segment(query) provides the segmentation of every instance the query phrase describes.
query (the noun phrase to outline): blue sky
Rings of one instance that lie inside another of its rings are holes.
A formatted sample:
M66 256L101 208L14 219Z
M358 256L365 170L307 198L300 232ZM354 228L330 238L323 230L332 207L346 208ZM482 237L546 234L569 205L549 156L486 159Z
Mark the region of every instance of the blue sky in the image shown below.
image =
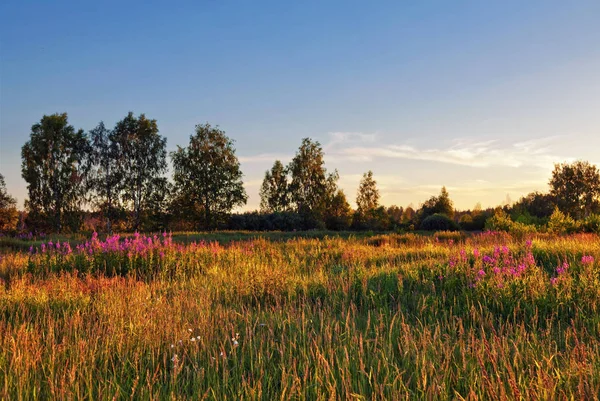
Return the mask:
M69 1L37 2L5 0L0 5L0 172L5 175L8 189L22 203L26 196L26 185L20 175L20 148L28 138L31 126L45 114L66 112L75 128L92 129L101 119L110 127L130 111L156 119L170 149L186 144L195 124L207 122L221 127L235 141L250 199L247 210L258 207L258 190L265 171L277 157L287 164L305 136L320 140L326 151L327 168L340 171L340 184L352 201L362 173L371 168L380 186L383 204L417 205L446 185L458 208L499 205L509 196L513 201L532 190L545 190L554 162L582 159L598 164L600 140L600 2L596 1L344 2L216 2L91 2Z

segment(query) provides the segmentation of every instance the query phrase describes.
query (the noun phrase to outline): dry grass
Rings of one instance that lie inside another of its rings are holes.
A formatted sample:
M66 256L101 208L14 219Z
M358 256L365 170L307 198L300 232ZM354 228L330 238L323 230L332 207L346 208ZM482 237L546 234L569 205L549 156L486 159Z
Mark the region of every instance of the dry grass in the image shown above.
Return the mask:
M596 236L535 237L532 244L504 235L486 234L468 238L443 234L431 237L390 235L371 238L291 239L287 241L252 240L235 242L178 244L160 240L146 250L107 251L90 245L91 253L8 253L0 258L0 275L5 285L0 287L0 398L10 400L55 399L205 399L318 400L341 399L597 399L600 389L600 273L600 238ZM566 261L569 267L559 275L555 270ZM582 256L593 256L597 262L582 262ZM485 255L496 260L484 263Z

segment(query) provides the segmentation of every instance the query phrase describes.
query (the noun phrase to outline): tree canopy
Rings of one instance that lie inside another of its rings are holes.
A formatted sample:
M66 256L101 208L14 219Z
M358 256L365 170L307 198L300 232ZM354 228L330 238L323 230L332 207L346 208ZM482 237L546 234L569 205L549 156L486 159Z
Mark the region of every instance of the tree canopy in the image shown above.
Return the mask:
M166 150L166 138L160 136L156 120L149 119L143 114L136 118L130 111L127 116L117 123L111 135L112 140L117 144L120 154L120 166L123 177L123 186L122 199L129 204L132 214L132 227L135 231L140 227L143 210L147 208L151 197L159 189L164 186L165 178L161 176L167 171Z
M177 196L186 204L191 214L199 219L200 227L212 229L216 228L223 217L227 216L234 207L244 205L247 200L247 195L243 186L242 174L232 141L223 131L207 123L202 125L197 125L195 134L190 136L189 146L184 148L180 147L175 151L171 153L174 171L173 177Z
M582 219L600 210L600 205L599 201L600 193L600 173L597 167L586 161L577 161L572 163L555 164L549 184L551 189L550 193L554 198L560 210L565 213L576 219Z
M365 213L376 209L379 205L379 200L380 196L377 184L373 177L373 172L369 170L368 172L364 174L362 178L358 188L356 201L358 212Z
M283 212L288 210L290 202L290 198L288 178L288 171L279 160L276 160L271 170L265 172L265 176L260 191L260 199L261 197L260 207L261 211L266 213Z
M18 218L18 212L16 207L17 203L16 199L10 195L7 191L4 176L0 173L0 232L7 232L15 229Z
M29 195L26 205L32 219L44 220L49 220L53 229L58 232L62 231L66 218L79 211L84 200L86 189L85 182L89 165L87 157L89 153L89 142L83 130L75 130L73 126L69 125L67 114L44 115L39 123L34 124L31 129L30 139L22 148L22 175L27 184Z

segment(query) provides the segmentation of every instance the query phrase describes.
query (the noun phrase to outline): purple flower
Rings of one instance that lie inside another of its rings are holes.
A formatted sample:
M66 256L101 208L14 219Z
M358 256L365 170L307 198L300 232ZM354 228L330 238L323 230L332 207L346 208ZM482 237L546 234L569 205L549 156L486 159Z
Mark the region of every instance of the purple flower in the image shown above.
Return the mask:
M590 265L594 264L594 257L590 255L583 255L581 259L581 263L585 265Z
M486 273L485 272L483 269L481 269L478 271L478 275L481 276L485 276Z

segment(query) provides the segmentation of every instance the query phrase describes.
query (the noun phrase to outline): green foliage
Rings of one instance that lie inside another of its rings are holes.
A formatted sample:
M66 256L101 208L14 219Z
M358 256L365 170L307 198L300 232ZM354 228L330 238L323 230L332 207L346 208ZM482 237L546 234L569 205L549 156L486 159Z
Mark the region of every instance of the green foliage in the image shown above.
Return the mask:
M78 214L83 199L86 193L86 182L89 169L89 142L83 130L76 131L73 126L69 125L67 113L43 116L39 123L34 124L31 129L30 139L22 148L22 176L27 183L29 197L26 203L26 207L29 212L30 221L45 228L51 228L59 232L66 226L71 226L72 231L77 229L77 219L72 218Z
M535 224L537 225L545 223L545 219L549 218L553 212L556 205L555 198L552 194L545 194L538 192L533 192L523 197L512 206L512 213L516 216L525 216L523 217L529 221L521 221L526 224ZM518 221L518 218L514 218L515 221Z
M17 200L7 192L4 177L1 173L0 176L0 233L5 233L15 231L18 220L18 212L16 208Z
M430 231L454 231L459 230L458 225L451 219L447 216L443 214L436 213L427 217L421 222L420 229Z
M555 209L548 222L548 231L555 234L568 234L576 232L579 228L579 224L570 216L560 211L557 206Z
M358 213L365 214L378 208L380 196L376 181L373 178L373 173L370 169L367 173L363 174L357 193L356 201Z
M167 171L166 152L166 138L160 136L156 120L150 120L143 114L136 118L130 111L125 118L117 123L110 136L110 140L115 142L119 150L121 171L123 178L123 188L122 197L132 212L132 230L138 230L142 222L143 213L149 206L151 197L157 193L164 193L160 189L165 187L165 178L161 176Z
M431 198L424 202L418 212L418 217L421 222L429 216L436 214L443 214L447 216L452 219L454 215L454 209L453 204L445 187L442 187L441 191L439 196L432 196Z
M590 214L582 223L582 228L583 228L585 232L600 234L600 215L598 214Z
M89 132L89 136L91 144L91 153L90 158L92 166L89 182L92 195L92 203L101 211L106 223L106 232L112 232L112 225L122 207L120 200L122 194L124 181L123 158L120 147L113 132L105 127L103 122L100 122L97 127Z
M324 153L322 147L318 141L313 142L310 138L304 138L300 147L288 167L291 177L291 182L289 186L290 199L295 211L301 214L305 219L305 224L304 228L312 228L323 224L323 217L328 200L336 194L337 190L337 181L339 177L337 171L327 174L324 164Z
M346 230L350 227L352 216L352 211L344 193L341 189L337 191L335 195L328 200L324 215L326 228L330 230L340 231L341 230Z
M488 219L485 224L486 229L494 231L502 231L507 232L519 237L537 232L536 226L519 222L513 221L509 215L501 208L497 208L493 216Z
M260 208L263 213L283 212L288 211L290 204L290 198L288 176L288 171L279 160L276 160L270 171L266 171L265 176L260 191L260 196L261 200L260 204Z
M600 211L600 172L597 167L586 161L577 161L571 164L565 163L555 165L549 184L551 188L551 195L556 199L559 209L575 219L583 219L592 213Z
M243 185L240 167L232 140L226 136L225 132L216 127L211 127L208 123L203 125L197 125L195 134L190 137L190 142L188 148L180 148L171 154L173 162L175 189L179 198L186 206L185 210L190 213L189 217L198 219L201 228L214 229L226 221L229 214L234 207L244 205L248 199Z

